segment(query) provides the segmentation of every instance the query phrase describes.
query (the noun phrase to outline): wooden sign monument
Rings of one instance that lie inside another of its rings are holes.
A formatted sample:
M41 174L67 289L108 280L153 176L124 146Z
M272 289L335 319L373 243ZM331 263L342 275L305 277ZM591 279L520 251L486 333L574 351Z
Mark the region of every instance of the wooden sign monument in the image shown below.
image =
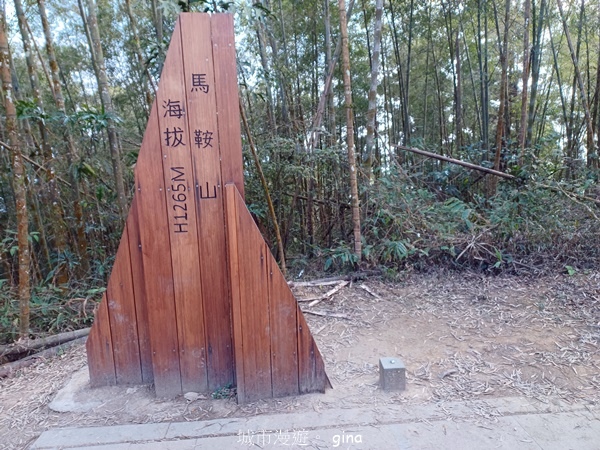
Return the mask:
M190 391L209 392L228 386L236 386L238 402L326 390L330 386L321 356L294 297L245 205L243 179L237 81L232 15L185 13L178 18L135 169L135 192L112 272L87 342L87 350L91 385L154 383L156 395L173 396Z

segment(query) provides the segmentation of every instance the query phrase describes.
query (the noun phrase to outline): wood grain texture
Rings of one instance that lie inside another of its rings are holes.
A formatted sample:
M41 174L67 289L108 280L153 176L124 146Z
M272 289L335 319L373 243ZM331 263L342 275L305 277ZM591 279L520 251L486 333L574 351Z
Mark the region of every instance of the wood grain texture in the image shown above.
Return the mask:
M208 355L208 386L211 391L234 383L233 364L233 349L231 327L231 306L228 282L228 273L224 215L223 183L221 177L221 169L220 140L224 137L217 125L215 87L222 80L215 80L211 39L211 16L202 14L180 14L183 51L185 86L195 189L195 203L198 225L200 269L204 296L202 298L206 317L205 321Z
M154 381L156 395L171 397L187 391L206 392L233 384L237 386L238 402L242 403L270 397L320 391L330 386L322 359L295 299L244 203L237 83L232 17L228 15L182 14L177 22L135 169L135 194L105 296L99 306L87 345L91 381L93 385L124 384Z
M179 362L179 351L171 258L169 231L160 140L157 104L153 106L136 166L136 193L142 250L149 330L152 353L153 376L156 394L160 396L174 396L180 394L182 389Z
M108 285L106 295L111 333L116 377L117 384L138 384L142 382L140 355L137 327L137 323L131 266L128 234L126 225L117 253Z
M297 319L298 347L299 375L299 388L301 394L316 392L323 392L328 388L332 387L330 382L326 374L323 361L321 355L313 338L300 308L297 306L298 310Z
M216 85L216 102L218 123L220 135L220 150L222 161L221 169L223 182L235 184L242 198L244 198L243 163L242 159L241 130L239 112L239 100L234 31L232 14L213 14L211 18L212 42L215 79L219 81Z
M132 278L132 283L134 294L136 319L140 358L141 371L143 383L149 383L153 381L152 363L152 353L150 341L150 332L148 322L147 300L146 296L143 265L142 248L140 237L137 201L137 197L134 197L128 214L126 230L129 238L129 247Z
M270 316L272 384L273 397L279 397L299 394L298 366L298 337L296 332L297 316L298 309L296 300L289 288L273 256L269 252L267 256L268 266L269 288L269 312Z
M299 393L322 392L331 385L325 372L324 363L300 309L292 293L234 184L227 184L226 189L227 232L233 306L233 322L237 378L238 402L242 403L272 396L294 395Z
M106 295L103 295L95 315L94 325L90 331L86 344L86 348L88 356L88 364L91 386L97 386L112 385L116 384L116 379L112 345L112 340L110 328L110 322L108 312Z
M229 234L235 233L237 242L237 255L230 256L238 260L238 277L240 310L239 314L241 330L241 339L243 343L243 352L235 355L237 364L242 363L244 375L243 380L237 379L238 388L243 383L244 401L252 401L262 398L272 398L270 321L268 292L267 255L268 249L234 185L228 185L228 189L235 189L234 199L236 216L229 212L227 225L230 230ZM228 209L233 206L228 202Z
M237 226L238 211L237 208L238 204L237 199L238 193L235 184L229 184L225 186L227 239L231 299L232 303L232 322L235 363L235 383L237 387L237 397L238 403L245 403L246 399L244 358L242 356L245 352L242 330L243 319L242 315L240 274Z
M164 177L169 233L171 256L179 348L182 391L204 392L208 390L206 359L206 344L204 324L203 289L200 273L200 261L196 211L197 200L194 179L192 157L194 150L193 142L188 131L189 116L196 113L187 108L183 64L183 48L181 38L182 24L180 19L176 26L165 63L156 100L160 111L158 119L161 136L162 162ZM168 134L178 130L178 134Z

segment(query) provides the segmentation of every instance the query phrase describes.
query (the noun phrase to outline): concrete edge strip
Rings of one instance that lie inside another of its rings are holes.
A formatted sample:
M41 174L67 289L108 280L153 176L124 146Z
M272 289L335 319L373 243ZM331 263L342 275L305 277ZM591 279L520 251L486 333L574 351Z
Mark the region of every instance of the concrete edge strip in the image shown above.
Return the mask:
M206 421L140 424L77 428L64 428L45 431L30 448L34 450L81 447L125 443L143 443L175 441L185 439L198 439L233 436L246 431L288 431L299 430L310 431L321 429L429 422L437 422L447 420L466 420L483 416L476 413L477 407L493 413L489 418L535 414L540 415L573 412L590 412L584 405L562 405L561 411L550 411L547 406L540 402L530 401L526 403L513 401L509 398L483 401L461 402L453 402L406 407L402 405L385 405L368 410L362 409L349 409L325 410L321 412L295 413L257 416L246 418L215 419ZM268 429L264 425L269 424Z

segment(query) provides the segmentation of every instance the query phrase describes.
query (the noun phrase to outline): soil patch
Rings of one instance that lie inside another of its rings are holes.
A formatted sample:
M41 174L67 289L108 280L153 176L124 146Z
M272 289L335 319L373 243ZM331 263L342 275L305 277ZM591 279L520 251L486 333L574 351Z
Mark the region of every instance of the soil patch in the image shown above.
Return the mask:
M46 429L56 427L200 420L271 413L368 406L376 408L391 404L410 404L522 396L550 403L557 401L594 405L600 401L600 272L586 274L538 278L490 277L472 273L415 275L399 283L372 279L344 287L331 297L310 307L302 303L303 308L319 314L306 313L307 320L324 358L328 374L334 387L325 394L314 394L238 405L233 398L219 398L227 392L216 392L211 395L188 395L169 400L155 398L151 386L89 388L86 379L86 360L84 347L74 348L55 358L42 361L10 378L0 380L0 440L4 448L24 448ZM397 393L386 393L378 389L378 359L383 356L400 357L407 367L407 390ZM77 409L58 413L48 406L57 394L73 377L78 386L71 399ZM330 290L331 286L293 288L298 298L317 297Z

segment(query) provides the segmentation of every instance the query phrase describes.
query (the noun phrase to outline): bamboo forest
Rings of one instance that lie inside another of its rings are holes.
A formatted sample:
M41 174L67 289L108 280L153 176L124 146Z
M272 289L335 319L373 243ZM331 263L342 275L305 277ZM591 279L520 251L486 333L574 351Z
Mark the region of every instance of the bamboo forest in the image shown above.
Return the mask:
M600 0L237 0L233 1L167 0L2 0L0 34L2 93L0 147L0 345L24 338L79 329L92 323L94 308L105 289L133 194L136 162L177 15L182 12L228 13L234 15L246 205L289 281L372 270L391 280L409 272L464 271L521 276L558 273L570 275L598 269L600 262L600 194L599 179L600 77Z

